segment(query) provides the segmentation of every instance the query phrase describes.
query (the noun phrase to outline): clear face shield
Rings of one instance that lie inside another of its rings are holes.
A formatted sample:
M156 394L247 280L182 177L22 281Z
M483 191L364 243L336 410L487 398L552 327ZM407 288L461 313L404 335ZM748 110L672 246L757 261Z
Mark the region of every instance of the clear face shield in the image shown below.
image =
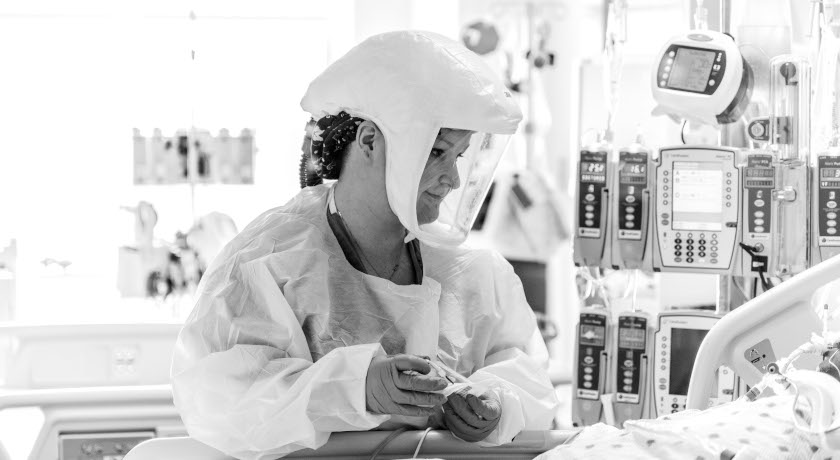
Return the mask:
M420 230L437 241L457 244L463 241L469 232L491 184L500 159L511 136L463 130L442 128L435 140L419 182L416 207L417 219Z

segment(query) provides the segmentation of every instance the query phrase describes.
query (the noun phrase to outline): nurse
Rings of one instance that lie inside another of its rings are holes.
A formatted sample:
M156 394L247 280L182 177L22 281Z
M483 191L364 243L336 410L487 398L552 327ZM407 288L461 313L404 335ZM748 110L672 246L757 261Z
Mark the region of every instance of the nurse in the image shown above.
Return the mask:
M332 432L408 427L444 427L466 441L497 445L509 442L519 431L549 429L558 405L544 366L547 354L519 280L499 253L461 248L488 189L502 152L521 119L521 112L504 85L478 57L455 41L428 32L392 32L369 38L335 62L311 83L300 105L316 120L311 149L321 177L338 182L305 188L286 205L265 212L245 228L214 261L198 288L198 300L179 337L171 367L175 402L191 436L230 455L246 459L269 458L323 445ZM421 356L443 363L471 380L471 386L444 397L440 392L448 385Z

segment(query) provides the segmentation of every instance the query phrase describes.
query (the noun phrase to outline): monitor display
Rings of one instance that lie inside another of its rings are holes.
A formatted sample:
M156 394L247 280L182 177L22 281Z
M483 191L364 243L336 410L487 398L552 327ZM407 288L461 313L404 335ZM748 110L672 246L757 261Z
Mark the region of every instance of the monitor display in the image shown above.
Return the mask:
M646 333L645 329L619 328L619 335L618 339L620 348L625 348L643 350L645 347L645 337Z
M823 168L821 171L821 176L824 178L840 178L840 169L838 168Z
M647 172L645 164L633 163L626 163L621 168L619 176L620 182L624 184L645 184L647 181Z
M670 74L667 84L669 88L703 93L706 89L712 69L716 53L715 51L711 51L679 47L677 50Z
M603 346L605 345L605 328L602 326L597 326L582 324L580 326L580 344L584 345Z
M595 162L581 162L580 172L582 181L598 183L606 183L606 167L605 163Z
M704 338L709 331L705 329L693 329L671 328L671 344L669 386L669 394L680 395L687 395L688 388L695 359L700 346Z
M723 182L724 178L723 163L717 162L673 162L673 230L702 231L721 231L723 227Z
M775 170L770 168L748 168L746 172L746 177L775 177Z

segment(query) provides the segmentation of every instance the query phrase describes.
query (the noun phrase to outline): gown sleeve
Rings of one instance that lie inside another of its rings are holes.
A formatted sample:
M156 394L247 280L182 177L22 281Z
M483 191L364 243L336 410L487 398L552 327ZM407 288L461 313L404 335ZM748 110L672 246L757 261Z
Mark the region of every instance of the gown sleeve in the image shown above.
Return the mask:
M237 458L246 459L275 458L303 448L317 448L326 443L331 432L369 430L388 420L390 416L370 414L366 411L365 382L368 366L373 357L384 352L379 343L336 348L314 363L299 321L268 266L257 260L240 264L232 257L228 267L224 263L200 290L200 297L177 340L171 371L175 403L191 437Z
M495 278L494 287L498 315L483 367L475 371L469 378L480 387L487 388L496 394L502 404L502 415L499 425L481 444L487 445L499 445L508 443L523 430L546 430L551 428L559 403L546 371L548 356L546 347L537 327L536 319L526 300L521 282L508 262L497 254L494 258Z

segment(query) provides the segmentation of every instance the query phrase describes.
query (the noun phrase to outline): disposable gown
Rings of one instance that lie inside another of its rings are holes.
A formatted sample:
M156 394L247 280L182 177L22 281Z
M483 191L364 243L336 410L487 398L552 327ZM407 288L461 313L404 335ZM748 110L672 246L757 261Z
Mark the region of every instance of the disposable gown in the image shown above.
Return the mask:
M421 285L402 286L356 271L347 261L326 220L328 185L303 189L291 202L262 214L228 245L202 279L195 307L178 338L172 368L174 399L191 436L234 457L249 459L271 458L298 450L322 446L334 431L357 431L401 426L423 427L430 423L425 418L376 415L366 412L365 379L370 359L379 354L407 353L440 357L443 362L497 394L504 408L499 426L484 442L493 446L508 442L522 430L548 430L558 403L541 361L548 357L520 283L509 264L495 252L436 248L420 244L425 274Z

